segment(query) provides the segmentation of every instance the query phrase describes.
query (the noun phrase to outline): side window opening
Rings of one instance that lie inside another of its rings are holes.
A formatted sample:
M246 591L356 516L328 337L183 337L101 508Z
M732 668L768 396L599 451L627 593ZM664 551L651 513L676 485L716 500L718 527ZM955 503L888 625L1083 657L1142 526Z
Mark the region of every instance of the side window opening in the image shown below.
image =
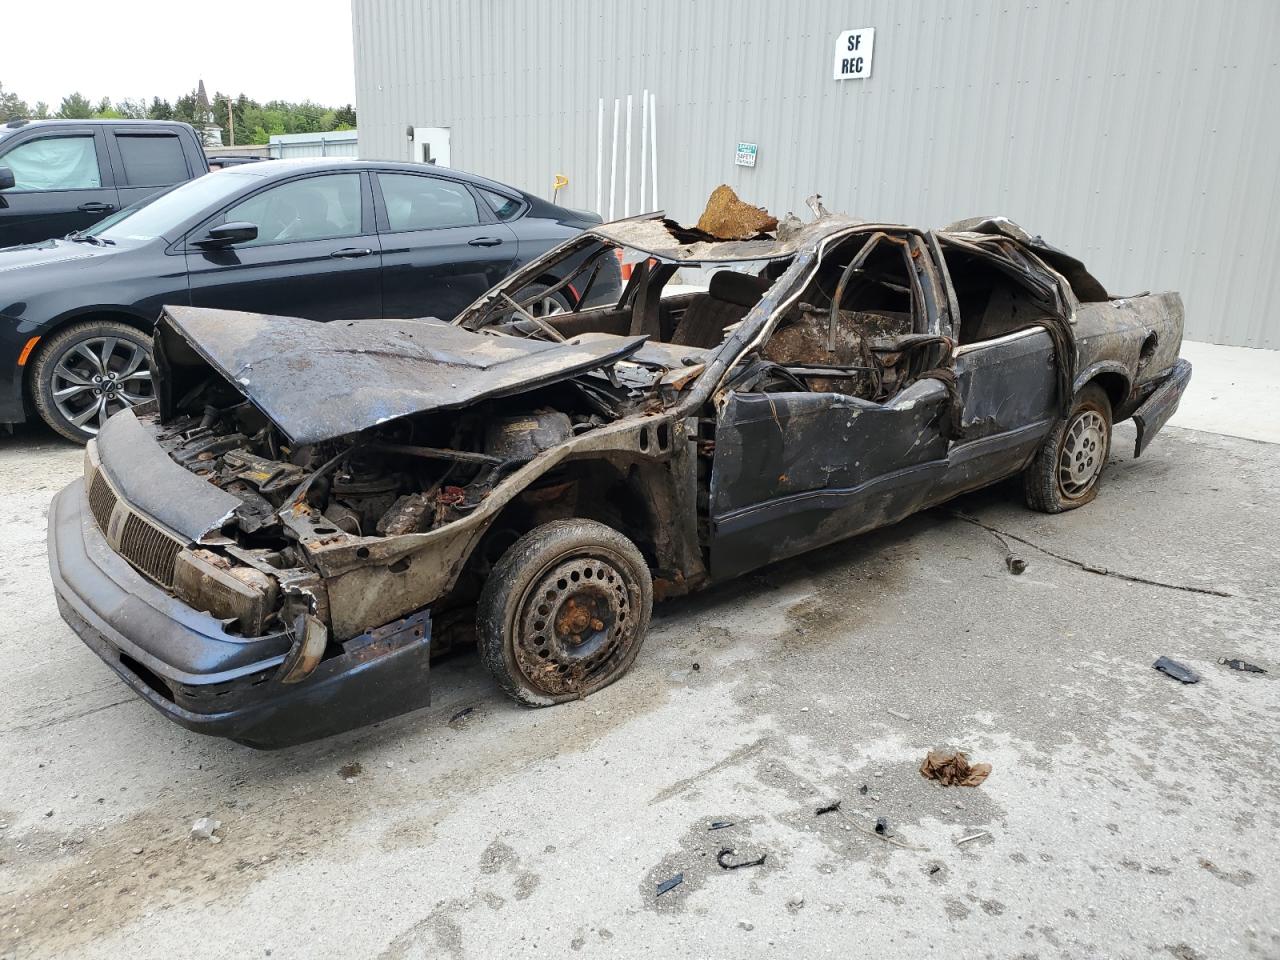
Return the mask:
M177 136L166 134L116 134L116 143L119 150L127 183L134 187L167 186L188 179L189 172L181 141Z
M883 233L857 235L831 249L824 257L815 276L790 312L784 316L761 352L764 359L783 367L790 390L797 381L812 391L842 393L870 400L882 399L893 383L887 385L874 349L923 332L921 289L913 263L913 247L910 238Z
M483 198L498 220L504 222L515 218L520 212L524 205L521 201L486 189L477 187L477 191Z
M1020 269L1031 269L1031 264L1004 259L1001 251L974 251L950 242L944 242L942 246L944 259L956 296L959 313L959 344L966 345L994 339L1042 320L1056 316L1057 310L1049 293L1017 274Z

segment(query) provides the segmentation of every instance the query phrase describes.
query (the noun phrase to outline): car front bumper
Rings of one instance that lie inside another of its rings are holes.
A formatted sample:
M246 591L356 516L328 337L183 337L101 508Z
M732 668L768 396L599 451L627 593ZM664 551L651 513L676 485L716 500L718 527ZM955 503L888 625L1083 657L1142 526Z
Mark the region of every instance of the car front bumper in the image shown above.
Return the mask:
M225 737L256 748L277 748L316 739L386 719L428 704L431 616L425 611L372 630L342 644L342 652L325 659L302 681L286 685L279 680L292 640L286 633L246 639L225 632L222 622L189 607L141 575L107 543L89 510L83 482L77 480L56 494L49 511L48 548L51 574L61 615L83 641L141 697L176 723L196 732Z

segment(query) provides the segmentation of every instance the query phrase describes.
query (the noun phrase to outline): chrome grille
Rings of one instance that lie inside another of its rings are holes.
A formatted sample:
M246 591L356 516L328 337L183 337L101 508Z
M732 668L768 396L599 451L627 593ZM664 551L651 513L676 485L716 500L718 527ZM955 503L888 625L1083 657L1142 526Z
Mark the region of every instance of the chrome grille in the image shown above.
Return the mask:
M117 502L117 497L100 470L94 470L88 493L88 500L91 511L100 528L104 533L108 532L112 513Z
M175 560L184 545L130 510L124 520L120 533L118 551L127 560L142 572L168 589L172 589Z

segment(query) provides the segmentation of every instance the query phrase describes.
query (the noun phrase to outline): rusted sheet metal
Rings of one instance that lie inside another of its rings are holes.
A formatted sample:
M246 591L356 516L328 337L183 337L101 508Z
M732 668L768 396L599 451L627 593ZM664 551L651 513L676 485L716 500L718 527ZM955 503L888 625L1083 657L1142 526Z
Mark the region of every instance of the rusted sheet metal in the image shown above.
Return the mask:
M1040 236L1033 236L1013 221L1003 217L975 217L953 223L944 228L942 233L962 236L966 233L986 235L1001 235L1017 241L1035 252L1048 264L1066 278L1077 298L1083 302L1100 302L1109 299L1105 287L1088 271L1080 260L1047 243Z
M836 215L830 215L804 225L785 239L739 240L719 240L695 228L683 227L674 221L657 214L649 217L617 221L592 228L589 233L658 258L675 262L726 262L776 259L791 256L814 245L826 236L861 225L863 221Z
M645 338L593 333L562 343L479 334L436 320L369 320L321 323L294 318L189 307L168 307L161 321L158 338L180 337L259 408L293 443L310 443L358 432L386 421L429 410L456 409L481 400L525 391L616 362L640 350ZM177 351L165 350L172 365Z

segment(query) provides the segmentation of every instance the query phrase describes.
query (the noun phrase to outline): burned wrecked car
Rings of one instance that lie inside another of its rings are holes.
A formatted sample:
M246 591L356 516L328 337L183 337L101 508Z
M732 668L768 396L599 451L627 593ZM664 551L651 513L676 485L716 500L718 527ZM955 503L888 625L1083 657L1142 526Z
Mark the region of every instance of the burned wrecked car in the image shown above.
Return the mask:
M508 278L447 324L433 320L312 321L190 308L168 308L156 332L157 400L113 416L86 450L84 479L59 492L50 511L50 565L63 617L140 695L185 727L265 747L311 739L426 704L432 654L471 640L503 689L522 704L543 705L585 696L618 679L637 657L653 603L902 518L963 493L1021 473L1030 507L1053 513L1087 504L1097 493L1117 420L1136 419L1138 455L1173 412L1191 372L1179 355L1183 306L1174 292L1113 299L1079 262L1001 218L972 220L935 232L824 215L746 240L723 240L654 215L591 228ZM575 308L548 315L531 309L552 276L575 292ZM626 284L605 303L589 295L605 264L622 262Z

